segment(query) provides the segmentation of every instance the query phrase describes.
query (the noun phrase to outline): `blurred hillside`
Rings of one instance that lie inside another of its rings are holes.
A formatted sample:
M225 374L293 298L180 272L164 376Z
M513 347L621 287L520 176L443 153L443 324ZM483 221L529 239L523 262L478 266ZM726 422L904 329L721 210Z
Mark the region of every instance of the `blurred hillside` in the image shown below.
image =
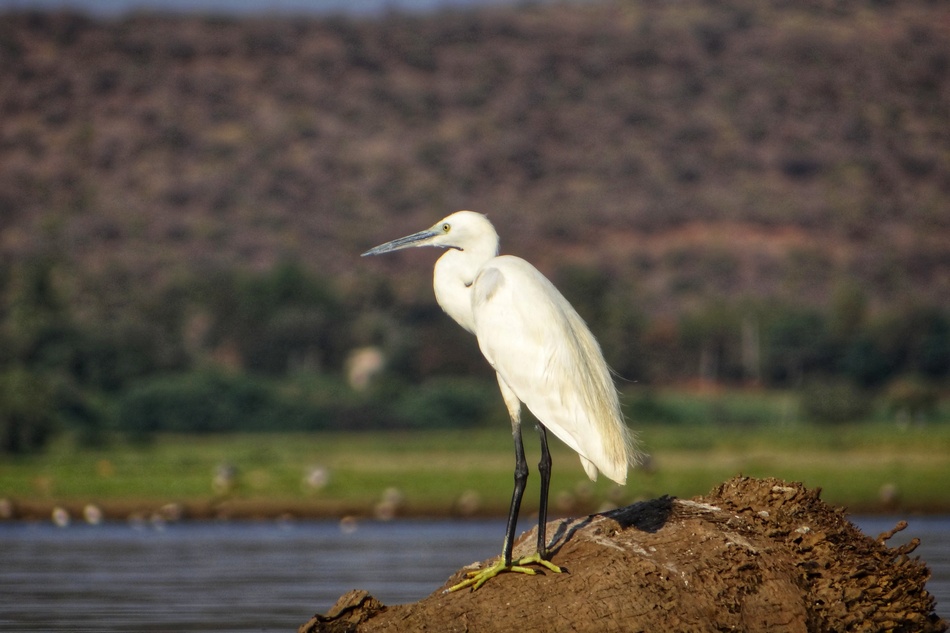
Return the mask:
M605 2L373 18L256 18L135 16L106 22L66 13L9 12L0 16L0 277L4 349L0 366L34 375L54 368L78 393L123 393L140 379L216 365L281 377L293 368L340 374L351 347L382 344L393 368L415 381L437 373L484 372L474 343L438 312L430 291L432 252L361 261L357 255L372 245L424 228L459 207L486 212L500 230L503 251L527 257L553 278L591 323L619 372L631 380L658 384L698 379L797 385L810 373L844 373L850 381L873 387L905 374L943 380L950 369L950 7L936 1L688 2Z

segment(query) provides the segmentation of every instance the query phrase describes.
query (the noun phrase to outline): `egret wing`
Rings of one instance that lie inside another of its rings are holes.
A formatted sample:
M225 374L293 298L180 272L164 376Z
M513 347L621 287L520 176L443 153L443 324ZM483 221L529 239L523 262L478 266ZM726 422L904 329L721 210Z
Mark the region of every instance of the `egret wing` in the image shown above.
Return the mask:
M479 273L474 283L472 298L476 334L481 350L495 370L518 397L549 430L579 454L588 476L595 480L598 469L617 483L624 483L631 452L631 442L622 416L613 382L599 346L580 316L549 281L529 263L517 257L503 256L492 259Z

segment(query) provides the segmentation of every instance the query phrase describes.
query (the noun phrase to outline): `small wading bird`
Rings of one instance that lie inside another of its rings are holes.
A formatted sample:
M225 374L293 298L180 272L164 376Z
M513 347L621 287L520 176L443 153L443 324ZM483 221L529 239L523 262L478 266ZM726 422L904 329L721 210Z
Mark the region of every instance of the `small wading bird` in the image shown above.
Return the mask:
M493 368L511 420L516 459L514 485L502 555L492 567L469 573L467 578L447 591L453 591L470 586L474 590L501 572L537 573L530 563L560 574L561 568L549 561L545 531L551 466L546 429L578 453L584 469L592 481L601 472L620 485L625 483L628 465L635 460L633 440L625 424L612 378L598 343L575 310L546 277L525 260L512 256L498 256L499 237L486 216L469 211L458 211L428 229L372 248L362 256L375 255L411 247L431 246L447 249L434 266L434 288L437 301L445 312L466 330L476 335L480 350ZM527 406L539 422L541 457L538 467L541 481L537 550L532 556L511 560L517 520L528 473L521 433L521 402Z

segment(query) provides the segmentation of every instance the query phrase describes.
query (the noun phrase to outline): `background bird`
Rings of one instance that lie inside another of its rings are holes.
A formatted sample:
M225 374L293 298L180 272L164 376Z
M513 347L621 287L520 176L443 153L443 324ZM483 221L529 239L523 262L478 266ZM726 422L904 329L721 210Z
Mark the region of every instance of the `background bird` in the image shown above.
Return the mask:
M515 256L498 256L499 238L493 226L483 214L458 210L426 230L382 244L362 254L375 255L411 247L430 246L447 249L434 266L434 288L437 302L457 323L476 336L481 351L496 372L499 387L510 416L515 447L515 480L502 555L493 566L469 574L469 578L448 589L452 591L471 585L475 590L500 572L537 573L529 564L539 564L556 573L562 570L548 559L545 530L551 466L547 429L578 453L586 474L595 481L599 471L618 484L625 484L628 466L637 458L632 437L625 423L611 375L599 345L580 316L547 278L528 262ZM525 404L538 420L542 456L538 465L541 481L537 552L533 555L512 561L512 550L518 515L528 473L521 433L521 403Z

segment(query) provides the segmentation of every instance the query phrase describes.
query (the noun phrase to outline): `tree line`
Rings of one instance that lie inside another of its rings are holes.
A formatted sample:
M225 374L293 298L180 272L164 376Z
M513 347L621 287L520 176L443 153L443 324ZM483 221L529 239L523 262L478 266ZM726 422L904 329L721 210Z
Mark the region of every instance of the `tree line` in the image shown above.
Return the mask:
M159 432L295 431L472 426L503 416L489 370L471 336L457 328L428 296L417 301L399 298L390 277L368 272L360 283L345 288L291 260L262 272L230 269L184 278L164 289L135 292L122 303L114 297L77 295L67 264L50 255L2 265L0 280L0 451L16 453L41 449L54 434L68 431L87 444L101 442L117 433L144 440ZM861 287L843 283L827 306L815 308L774 300L712 301L674 315L648 315L636 310L636 294L624 280L599 270L571 265L555 271L554 280L596 333L623 390L703 384L800 390L804 413L823 421L851 420L867 412L868 393L884 389L916 411L931 410L950 372L950 314L935 305L901 305L871 312ZM353 351L375 349L384 363L365 385L352 380ZM643 403L633 396L632 408L643 413Z

